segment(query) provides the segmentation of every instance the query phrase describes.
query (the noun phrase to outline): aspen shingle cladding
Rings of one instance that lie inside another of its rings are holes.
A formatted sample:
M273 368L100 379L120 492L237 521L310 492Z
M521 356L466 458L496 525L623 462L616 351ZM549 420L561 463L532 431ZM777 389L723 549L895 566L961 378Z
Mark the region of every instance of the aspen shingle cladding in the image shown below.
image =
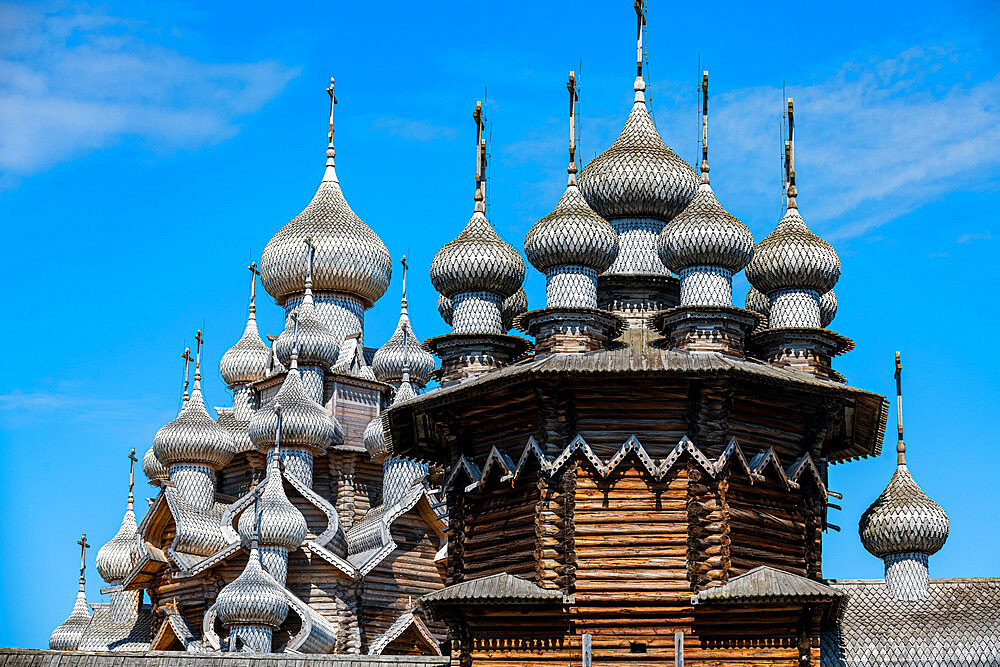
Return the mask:
M822 667L922 667L927 665L956 666L994 666L1000 664L1000 578L962 578L958 579L932 579L926 598L910 602L897 600L888 591L883 580L831 580L825 583L847 595L841 605L841 615L837 623L821 635Z
M80 649L85 650L127 650L139 651L148 649L152 636L151 626L152 618L150 607L146 604L139 608L136 618L117 623L112 617L110 603L92 603L93 616L80 642ZM0 664L17 664L9 662Z

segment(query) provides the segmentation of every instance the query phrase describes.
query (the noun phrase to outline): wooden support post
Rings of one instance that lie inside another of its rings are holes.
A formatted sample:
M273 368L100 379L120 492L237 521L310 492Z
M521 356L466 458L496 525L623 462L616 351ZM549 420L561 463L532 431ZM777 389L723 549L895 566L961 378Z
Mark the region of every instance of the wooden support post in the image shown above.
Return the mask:
M582 640L582 667L592 667L592 635L588 634L583 634L581 638Z
M675 667L683 667L684 663L684 632L675 632Z

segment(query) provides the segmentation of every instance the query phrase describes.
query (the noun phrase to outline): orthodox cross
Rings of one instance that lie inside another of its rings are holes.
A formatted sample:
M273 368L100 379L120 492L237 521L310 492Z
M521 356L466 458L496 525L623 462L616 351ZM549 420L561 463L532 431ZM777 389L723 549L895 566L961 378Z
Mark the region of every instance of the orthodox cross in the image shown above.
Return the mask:
M481 183L485 179L486 159L483 132L484 127L481 101L477 101L473 117L476 123L476 190L479 194Z
M130 463L129 485L128 502L129 506L131 506L134 499L133 493L134 481L134 466L138 459L135 455L135 449L132 447L128 456Z
M405 302L406 299L406 282L407 272L408 268L406 255L404 254L401 259L401 263L403 268L402 289L402 297Z
M901 384L901 375L902 369L900 352L896 350L895 357L895 377L897 393L897 429L898 433L897 452L897 465L906 465L905 454L905 445L903 433L903 414Z
M250 305L251 312L255 312L255 286L257 277L261 275L257 268L257 262L253 261L247 268L251 273L251 282Z
M644 0L635 0L634 5L637 16L637 77L642 79L643 43L643 26L646 24Z
M189 382L189 364L193 359L190 354L190 348L185 346L185 350L181 357L185 359L184 392L184 400L187 401Z
M307 262L306 285L307 288L311 289L312 285L313 264L314 260L315 247L313 242L312 235L305 237L304 242L307 247Z
M785 167L786 172L788 208L797 208L795 199L797 195L797 191L795 183L794 146L794 128L793 99L789 97L787 101L788 135L785 145L786 162Z
M326 89L330 97L330 106L329 129L328 135L329 147L333 148L334 120L334 109L337 102L334 86L335 81L333 77L331 77L329 87Z
M708 160L708 102L709 98L708 93L708 71L704 70L701 84L702 90L702 157L701 172L706 175L709 171Z
M570 104L569 109L569 148L570 174L576 173L575 154L576 149L575 138L575 106L578 99L578 95L576 83L575 72L570 70L567 86L569 93Z
M196 366L195 371L195 379L198 380L200 379L200 364L201 350L203 342L202 334L202 330L198 328L195 338L197 342L196 351L196 357L195 362Z
M90 548L91 545L87 543L86 534L83 534L80 540L76 543L81 546L81 564L80 571L79 590L84 592L85 580L84 574L85 572L85 552L86 548Z

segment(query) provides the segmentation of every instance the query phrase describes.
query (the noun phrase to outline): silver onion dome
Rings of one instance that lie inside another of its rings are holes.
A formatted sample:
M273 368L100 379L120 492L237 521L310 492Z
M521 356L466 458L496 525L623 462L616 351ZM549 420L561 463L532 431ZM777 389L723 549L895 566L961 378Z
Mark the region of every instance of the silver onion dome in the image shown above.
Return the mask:
M290 368L273 402L281 407L281 442L283 447L304 448L318 454L324 453L330 445L344 443L344 431L340 424L326 409L311 398L303 385L297 366L297 362L293 354ZM261 409L256 412L250 422L248 429L250 440L258 450L265 452L274 445L278 427L278 416L273 410Z
M96 567L101 577L108 583L118 583L125 579L139 558L139 554L137 541L138 529L130 496L128 504L120 529L113 538L99 549L96 558Z
M395 331L386 343L373 354L371 369L378 381L394 384L403 381L404 369L408 369L410 380L422 388L426 385L435 367L435 361L433 355L423 349L413 330L408 314L408 304L406 294L406 266L405 255L403 259L404 265L403 290L401 299L400 316Z
M828 327L832 322L836 315L838 307L838 303L836 295L833 290L829 290L821 295L819 301L821 327Z
M584 168L579 175L579 187L589 206L603 219L633 217L669 220L682 211L694 197L698 186L698 177L693 168L670 149L661 138L646 107L644 95L645 83L637 78L635 102L623 129L613 144Z
M226 626L240 626L245 625L278 628L287 616L288 606L285 595L267 574L262 566L258 549L254 546L251 550L246 567L238 577L220 591L216 599L216 609L219 620Z
M451 326L452 324L454 309L454 303L451 299L441 294L439 296L437 305L439 313L445 323Z
M747 226L724 209L718 201L707 179L707 171L706 177L693 201L665 226L659 237L658 246L659 256L664 265L675 273L692 266L706 266L719 267L735 273L743 269L750 261L754 251L753 237Z
M304 300L294 311L294 316L287 319L285 328L275 342L275 351L280 362L287 367L291 363L292 349L295 345L295 332L297 327L298 362L305 366L316 366L326 370L336 361L339 351L339 340L317 315L311 294L307 294Z
M576 265L593 269L599 273L609 268L618 253L618 237L612 226L592 210L575 183L570 183L553 211L534 224L526 235L525 252L529 262L540 271L566 265Z
M502 304L501 311L501 318L504 331L512 329L514 319L521 314L527 312L528 304L528 300L525 290L522 288L505 299Z
M268 466L267 476L259 500L259 513L260 521L259 544L264 547L280 547L291 550L298 548L305 541L307 533L307 524L302 514L289 500L285 492L279 468L278 456L274 456ZM285 430L283 425L282 436Z
M196 369L192 393L178 416L160 429L154 437L153 446L154 456L166 467L179 463L200 464L219 470L230 462L236 451L235 443L230 433L216 423L207 412L201 390L201 381L200 370L196 365Z
M307 250L303 242L311 235L315 245L315 259L314 290L342 292L358 296L368 307L380 298L388 286L391 274L391 262L388 250L378 235L355 214L345 199L335 169L333 139L333 116L331 107L330 142L327 149L326 170L320 185L312 200L304 210L275 234L265 247L261 259L261 275L264 288L282 306L290 296L300 294L305 290Z
M898 466L886 489L861 517L859 531L862 543L866 550L880 558L893 554L912 552L930 555L935 553L944 545L949 533L949 520L944 510L920 489L905 464Z
M75 651L78 647L81 640L92 619L92 611L82 590L77 595L71 613L51 634L49 640L49 650Z
M511 246L502 240L477 205L477 210L457 238L447 244L435 255L430 268L430 277L436 291L450 298L459 293L483 291L497 293L507 297L519 290L524 278L525 268L520 254Z
M142 465L143 471L147 478L151 484L157 481L165 481L169 479L169 469L159 461L155 454L154 447L151 446L144 455Z
M387 453L387 441L381 415L372 419L367 426L363 435L363 444L370 457L374 460ZM393 398L390 407L410 399L415 398L417 394L410 382L408 377L405 375Z
M832 289L839 278L841 269L839 258L832 246L808 229L797 208L790 207L774 231L756 246L753 257L746 269L747 278L754 287L765 294L782 289L813 289L821 294Z
M220 362L220 372L223 379L231 389L238 385L247 384L257 381L266 377L270 363L270 350L261 338L257 326L255 312L255 293L252 285L248 319L243 334L236 344L225 352ZM250 266L252 271L256 272L256 262Z

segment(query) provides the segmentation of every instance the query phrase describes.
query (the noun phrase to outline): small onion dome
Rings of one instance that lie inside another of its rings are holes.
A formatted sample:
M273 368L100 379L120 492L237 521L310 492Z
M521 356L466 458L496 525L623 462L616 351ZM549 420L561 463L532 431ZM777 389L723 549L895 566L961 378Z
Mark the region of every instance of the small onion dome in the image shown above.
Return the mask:
M454 305L452 300L442 294L438 299L438 310L440 315L447 325L451 326L453 317Z
M750 283L761 292L767 294L773 291L790 288L811 289L822 294L832 289L839 278L841 268L838 255L831 245L809 230L796 208L789 208L773 232L756 246L753 257L746 269L746 275Z
M827 327L832 322L836 315L838 307L837 297L832 289L821 295L819 302L820 310L820 317L821 327Z
M622 132L610 147L586 166L579 175L579 187L589 206L604 219L635 217L669 220L682 211L694 197L700 180L693 168L678 156L663 142L646 108L642 91L646 85L640 80L636 80L636 100Z
M567 188L553 211L534 224L527 234L525 242L525 253L530 263L541 272L560 266L573 265L588 267L600 274L609 268L618 254L618 237L613 227L590 208L574 181Z
M481 210L477 210L458 237L444 246L435 256L430 267L430 278L436 290L450 299L457 293L481 291L498 293L507 298L519 289L524 278L525 270L522 258L515 249L500 238ZM477 209L482 204L477 202Z
M887 487L862 516L859 525L860 538L865 549L877 557L883 558L888 555L902 553L918 553L930 555L936 552L944 545L949 533L949 520L944 510L920 489L905 464L900 464L897 468Z
M307 529L306 521L301 513L287 498L281 478L277 457L272 457L259 501L260 528L259 542L262 547L280 547L293 550L299 547L306 539Z
M374 459L386 453L387 447L381 416L377 416L369 422L364 431L363 436L363 444L370 457Z
M81 590L77 594L72 611L68 618L55 628L49 639L49 650L76 651L81 640L92 619L92 611L86 599L85 593Z
M101 577L108 583L117 583L125 579L139 559L138 545L136 540L138 533L138 528L132 505L131 499L127 507L120 529L113 538L99 549L96 558L96 567Z
M261 563L258 548L252 548L246 567L238 577L219 592L215 603L219 620L226 626L267 626L273 628L278 628L287 616L288 606L285 595L265 572Z
M227 350L222 357L220 364L220 372L223 379L230 388L239 385L248 384L263 379L267 374L270 363L270 351L259 335L254 311L251 310L243 335L236 344Z
M745 303L746 309L759 314L765 317L769 317L770 309L770 302L766 295L765 295L751 285L748 291Z
M307 249L303 240L311 236L315 247L314 286L315 291L337 291L355 295L369 306L382 296L388 286L391 274L391 262L388 250L378 235L353 212L345 199L335 172L332 155L328 158L326 173L316 193L306 209L276 233L265 247L261 259L261 277L265 289L281 306L290 296L302 293L305 289Z
M176 418L161 428L154 437L153 445L154 455L168 470L170 465L183 463L204 465L216 469L220 469L229 463L235 454L236 448L232 435L213 420L206 410L200 384L200 374L196 371L195 379L191 396Z
M330 368L336 360L339 352L339 341L329 328L318 318L311 295L307 296L295 310L297 314L298 352L298 362L303 365L320 367L325 370ZM275 351L280 362L287 367L291 363L292 349L295 344L295 320L290 316L286 322L286 326L275 342Z
M165 481L169 479L169 470L159 460L156 456L154 451L154 447L150 447L143 457L142 467L145 474L150 483L157 481Z
M402 380L404 365L408 362L410 379L421 387L426 385L435 366L434 356L422 348L419 340L413 332L404 301L399 321L394 332L387 342L374 353L371 368L376 378L381 382L394 383Z
M666 267L676 273L686 268L700 265L724 268L735 273L747 266L753 256L754 244L752 234L746 225L725 210L718 201L705 175L705 179L691 203L665 226L659 237L658 244L659 257Z
M514 319L521 314L527 312L528 304L528 300L525 290L522 288L503 301L501 311L501 319L504 330L508 330L512 328Z
M324 453L331 445L344 443L344 432L339 423L325 408L314 401L306 392L293 357L293 362L273 402L281 406L281 447L304 448L319 454ZM279 416L271 409L262 409L256 411L248 427L249 437L258 450L264 452L274 446Z

